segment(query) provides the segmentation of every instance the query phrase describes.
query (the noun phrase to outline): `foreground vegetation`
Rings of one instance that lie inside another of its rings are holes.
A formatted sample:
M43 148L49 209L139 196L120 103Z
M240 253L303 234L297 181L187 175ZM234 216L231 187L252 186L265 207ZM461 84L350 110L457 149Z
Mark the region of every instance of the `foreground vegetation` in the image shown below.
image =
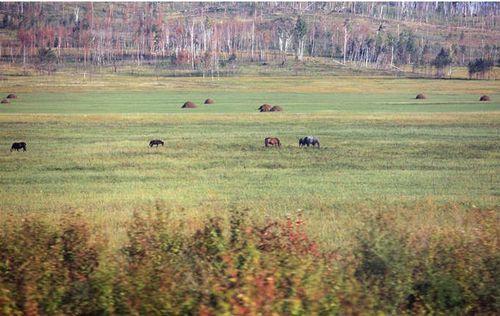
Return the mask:
M137 214L126 228L128 239L119 252L107 258L99 255L106 242L99 233L92 233L85 219L67 215L59 225L47 224L37 216L28 218L20 225L8 221L4 223L0 243L0 311L5 315L70 314L112 314L183 315L190 314L211 315L230 314L234 315L277 314L290 315L373 314L378 312L392 314L412 313L495 314L499 307L498 270L499 261L496 234L497 224L495 211L486 209L469 209L464 213L451 208L437 210L460 216L464 224L454 227L441 227L435 223L413 226L396 220L403 215L385 211L369 212L363 215L365 225L354 231L351 248L322 252L304 230L304 222L300 216L258 225L249 223L244 212L233 212L227 225L215 217L207 221L193 234L185 233L184 222L171 217L165 209L145 214ZM426 209L413 209L406 219L414 221L417 216L435 215Z
M496 81L399 79L379 77L258 77L209 79L177 78L146 79L121 75L96 77L86 82L61 74L47 78L8 76L0 92L18 94L18 98L0 107L0 314L285 314L289 315L403 313L493 314L499 309L498 198L499 121L500 95ZM298 138L310 134L320 137L321 149L298 149ZM257 106L265 102L285 107L282 113L256 113ZM264 136L278 136L284 145L282 149L263 149ZM25 140L28 144L28 152L9 152L11 142ZM148 148L149 139L164 138L166 147ZM183 111L179 106L188 99L197 103L200 108ZM481 94L491 95L491 102L478 102ZM209 96L217 102L211 106L201 104ZM427 100L414 100L419 92L426 92Z

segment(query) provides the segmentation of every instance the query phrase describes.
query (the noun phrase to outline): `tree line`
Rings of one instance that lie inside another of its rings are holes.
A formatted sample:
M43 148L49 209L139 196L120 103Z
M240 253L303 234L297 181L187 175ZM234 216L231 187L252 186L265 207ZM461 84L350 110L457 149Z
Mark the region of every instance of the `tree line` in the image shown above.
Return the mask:
M484 78L498 61L498 38L500 31L497 26L499 7L497 3L397 3L211 3L0 3L1 29L12 35L0 37L0 58L4 61L21 63L25 66L35 65L42 71L52 72L58 67L73 64L83 68L112 66L115 71L124 63L153 64L159 67L175 67L213 73L221 68L248 63L273 63L284 66L290 60L302 61L306 57L326 58L341 64L352 64L360 67L397 70L403 67L435 72L437 76L446 76L445 68L451 65L468 66L470 77ZM483 59L482 66L470 66Z

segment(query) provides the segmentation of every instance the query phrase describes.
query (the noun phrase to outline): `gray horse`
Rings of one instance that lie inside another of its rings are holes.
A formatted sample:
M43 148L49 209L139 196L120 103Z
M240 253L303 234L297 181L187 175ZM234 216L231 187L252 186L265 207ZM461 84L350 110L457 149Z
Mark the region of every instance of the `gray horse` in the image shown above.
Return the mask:
M299 147L307 146L308 147L312 145L313 147L316 146L317 146L319 149L320 145L319 139L313 136L307 136L303 138L300 138L299 141Z

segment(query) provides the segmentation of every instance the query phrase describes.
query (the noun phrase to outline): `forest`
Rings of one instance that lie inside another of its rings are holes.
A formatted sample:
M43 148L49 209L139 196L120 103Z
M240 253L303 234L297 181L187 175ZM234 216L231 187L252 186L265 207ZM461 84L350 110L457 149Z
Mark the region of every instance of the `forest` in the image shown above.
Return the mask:
M33 71L50 74L67 67L99 72L105 69L116 72L126 66L148 67L158 72L165 70L184 70L187 75L230 74L252 65L274 69L285 68L312 60L350 68L408 72L440 77L451 75L451 66L468 67L469 78L491 78L492 69L499 64L498 47L500 36L498 3L460 2L311 2L183 3L156 2L90 3L29 3L1 2L0 7L0 58L2 62L22 65L25 72Z

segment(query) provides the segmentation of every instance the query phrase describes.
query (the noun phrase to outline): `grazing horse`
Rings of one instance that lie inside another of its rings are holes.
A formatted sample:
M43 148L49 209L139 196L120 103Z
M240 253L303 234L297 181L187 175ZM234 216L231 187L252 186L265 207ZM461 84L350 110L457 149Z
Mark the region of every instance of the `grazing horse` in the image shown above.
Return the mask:
M160 145L164 146L164 142L161 140L152 140L149 142L149 146L152 147L153 147L155 144L157 148L159 144Z
M314 148L314 146L320 147L320 144L319 139L313 136L307 136L303 138L300 138L299 141L299 147L307 146L308 148L311 144Z
M11 147L10 151L12 152L13 150L20 151L18 150L23 149L23 151L26 151L26 143L24 142L14 142Z
M269 137L265 138L265 147L269 147L272 146L277 147L281 147L281 143L279 139L275 137Z

